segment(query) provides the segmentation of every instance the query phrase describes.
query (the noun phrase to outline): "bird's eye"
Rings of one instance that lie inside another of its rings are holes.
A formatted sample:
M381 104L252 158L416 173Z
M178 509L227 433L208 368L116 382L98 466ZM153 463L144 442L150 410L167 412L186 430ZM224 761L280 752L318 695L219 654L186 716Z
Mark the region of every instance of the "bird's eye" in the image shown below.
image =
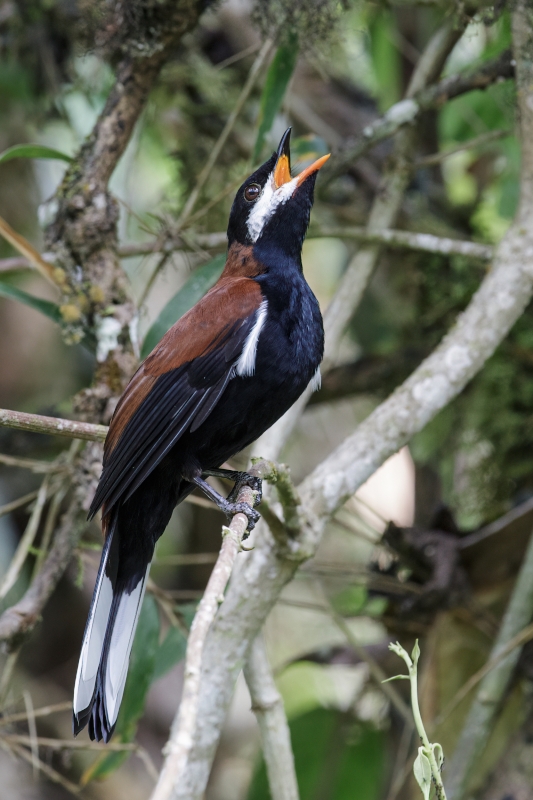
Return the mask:
M252 202L256 200L259 196L261 192L261 188L260 185L254 183L247 186L244 190L244 197L248 202Z

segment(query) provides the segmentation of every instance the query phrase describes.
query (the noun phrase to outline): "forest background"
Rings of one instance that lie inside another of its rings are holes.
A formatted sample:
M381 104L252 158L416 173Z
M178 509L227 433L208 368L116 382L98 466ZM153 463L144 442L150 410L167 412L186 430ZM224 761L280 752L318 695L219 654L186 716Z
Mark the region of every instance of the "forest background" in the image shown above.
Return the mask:
M448 799L521 800L532 797L533 619L533 290L533 8L528 0L514 2L273 0L206 2L153 0L0 0L0 366L0 638L3 648L0 687L0 798L206 798L210 800L406 800L420 795L411 771L418 744L405 683L381 683L403 669L388 643L399 640L409 651L420 642L419 686L422 717L446 755L443 777ZM244 177L273 150L288 124L293 126L293 169L333 152L317 181L317 196L303 256L304 272L326 315L326 350L322 386L234 464L244 467L251 454L288 465L291 471L258 465L274 487L261 509L266 519L239 553L240 521L235 519L218 563L226 576L201 599L220 549L222 516L206 499L194 496L177 510L159 546L137 636L121 717L111 749L71 738L70 703L78 655L101 547L99 527L84 521L100 467L102 438L118 397L136 365L174 321L211 287L224 265L225 229L233 194ZM198 625L184 666L189 629L199 607ZM231 569L234 573L213 625L209 626ZM182 693L185 699L165 748Z

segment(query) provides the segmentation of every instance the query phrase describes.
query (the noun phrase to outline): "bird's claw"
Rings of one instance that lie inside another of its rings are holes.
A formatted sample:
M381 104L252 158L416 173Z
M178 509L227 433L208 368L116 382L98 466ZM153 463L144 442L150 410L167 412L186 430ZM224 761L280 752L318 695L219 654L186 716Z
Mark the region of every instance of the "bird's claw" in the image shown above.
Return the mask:
M259 505L262 499L262 479L247 473L242 473L242 477L236 481L234 486L227 498L230 502L236 502L239 492L243 486L247 486L255 492L254 505L255 506Z
M247 531L251 532L260 518L259 513L252 508L249 504L242 502L228 502L226 507L224 510L228 517L229 518L233 517L235 514L240 513L244 514L248 520Z

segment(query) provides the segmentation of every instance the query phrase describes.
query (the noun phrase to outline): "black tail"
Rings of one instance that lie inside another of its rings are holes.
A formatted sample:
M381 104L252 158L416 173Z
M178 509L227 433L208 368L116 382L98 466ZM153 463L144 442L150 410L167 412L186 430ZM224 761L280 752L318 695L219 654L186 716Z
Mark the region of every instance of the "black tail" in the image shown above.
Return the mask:
M74 691L73 708L73 729L75 736L88 724L89 736L93 740L108 742L114 730L126 681L130 654L150 567L149 562L135 586L128 585L124 587L124 581L117 582L119 566L119 550L118 511L112 511L88 619L85 630Z

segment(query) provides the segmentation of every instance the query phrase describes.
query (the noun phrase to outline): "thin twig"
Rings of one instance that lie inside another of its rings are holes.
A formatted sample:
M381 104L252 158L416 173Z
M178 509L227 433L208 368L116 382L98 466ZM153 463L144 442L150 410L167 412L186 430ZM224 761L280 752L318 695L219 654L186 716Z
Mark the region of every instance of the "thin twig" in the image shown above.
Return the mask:
M295 769L289 728L284 709L283 701L274 681L262 635L260 634L253 643L244 668L244 675L251 695L252 709L256 716L261 735L262 746L272 800L299 800L299 792Z
M7 655L0 678L0 709L3 709L7 701L10 686L16 664L20 651L20 647L18 647Z
M4 237L22 256L26 258L35 269L39 271L44 278L55 287L61 286L63 281L58 281L58 275L65 274L60 271L55 270L54 266L43 259L43 258L24 237L14 231L8 223L0 216L0 235Z
M326 592L322 587L322 594L330 616L333 621L346 638L350 646L361 660L363 662L367 664L370 676L376 685L387 697L404 719L407 725L413 724L411 711L394 687L389 683L383 683L389 678L381 667L369 653L360 643L345 619L335 610L328 597Z
M26 635L31 631L40 617L41 611L67 567L79 537L86 526L86 513L80 505L80 492L76 491L68 508L62 518L54 537L53 545L39 572L21 599L14 605L6 609L0 616L0 641L4 642L9 649L17 648Z
M67 779L54 769L39 758L38 761L39 770L47 777L54 782L59 784L73 795L77 796L81 788ZM23 747L13 742L10 743L0 736L0 746L9 751L11 751L27 762L33 765L33 757L31 753Z
M481 680L500 664L506 657L516 649L533 639L533 624L530 624L510 639L504 647L500 650L464 683L452 699L443 710L435 719L432 726L432 730L438 728Z
M512 130L504 129L489 131L446 150L418 158L414 164L415 168L427 167L436 165L458 152L474 149L484 146L489 143L506 137L512 135Z
M188 554L180 554L156 557L153 561L154 565L174 565L178 566L199 565L203 565L215 563L218 557L218 553L192 553Z
M0 453L0 464L11 467L26 469L36 473L48 473L62 468L61 467L56 460L50 461L41 461L19 457L16 457Z
M459 240L443 237L438 237L431 234L390 229L384 229L372 231L362 227L333 227L329 228L321 228L313 233L320 236L347 239L353 239L360 242L381 244L404 249L447 255L460 255L470 258L489 260L493 257L494 251L493 246L480 244L467 240Z
M229 527L223 527L223 539L219 557L214 567L191 627L187 645L184 686L179 713L173 725L170 738L165 749L165 763L156 787L151 800L166 800L171 797L174 790L186 765L192 744L198 710L201 681L202 658L205 639L218 610L236 558L241 548L241 542L248 523L247 518L242 514L238 514L233 517ZM246 486L240 490L238 501L247 503L253 508L254 496L252 490Z
M0 506L0 517L1 517L10 513L13 511L26 505L32 501L36 498L38 494L38 490L35 490L15 500Z
M0 599L4 598L16 582L37 533L43 509L47 499L49 485L48 476L46 476L39 490L37 498L29 520L23 535L12 559L9 567L0 584Z
M39 758L37 738L37 731L33 706L31 695L28 690L24 690L22 694L26 710L29 734L28 738L32 755L34 778L36 780L38 776L39 766Z
M65 701L63 702L43 707L34 710L33 714L34 718L44 717L53 714L72 710L72 701ZM28 720L27 712L20 712L7 715L0 715L0 727L6 726L18 722Z
M274 38L268 38L264 43L253 64L237 101L217 141L213 147L206 163L202 170L177 222L177 229L182 228L189 217L204 185L208 178L245 103L253 88L261 70L272 50L274 43Z

